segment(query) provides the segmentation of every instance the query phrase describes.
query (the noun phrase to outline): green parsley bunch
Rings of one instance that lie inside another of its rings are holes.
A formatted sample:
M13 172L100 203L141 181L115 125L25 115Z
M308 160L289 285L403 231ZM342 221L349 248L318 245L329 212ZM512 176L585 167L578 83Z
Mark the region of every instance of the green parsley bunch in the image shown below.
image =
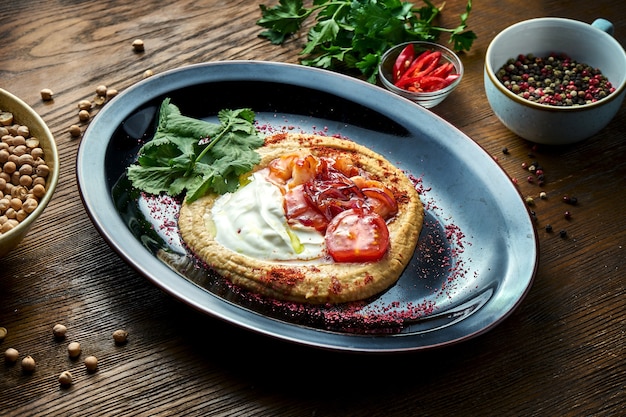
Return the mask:
M260 34L275 44L282 44L287 38L300 30L304 22L311 16L315 16L315 25L309 29L307 41L301 54L307 56L301 61L304 65L340 71L358 71L370 82L375 82L381 55L392 46L409 41L436 41L441 33L449 33L455 51L469 50L476 36L473 31L467 30L467 21L472 5L471 0L467 1L465 12L460 15L460 24L455 28L443 28L435 25L436 17L441 13L443 6L437 7L429 0L423 0L425 5L417 9L412 3L399 0L313 0L312 7L304 7L302 0L279 0L279 4L270 8L260 4L262 18L257 21L258 25L267 29Z
M212 123L182 115L179 109L166 98L161 104L157 129L153 139L143 145L139 151L138 162L127 167L127 175L133 186L147 193L156 194L164 193L172 196L185 195L187 201L191 202L210 191L220 194L234 191L239 187L241 175L250 171L260 160L260 155L254 150L264 144L264 139L258 132L254 123L255 114L251 109L221 110L218 114L218 123Z

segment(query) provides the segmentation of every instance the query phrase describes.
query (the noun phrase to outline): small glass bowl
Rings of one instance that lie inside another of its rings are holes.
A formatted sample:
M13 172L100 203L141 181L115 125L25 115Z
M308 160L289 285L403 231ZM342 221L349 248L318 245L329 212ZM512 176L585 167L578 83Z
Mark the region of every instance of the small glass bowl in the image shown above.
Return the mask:
M464 71L462 63L458 56L451 50L436 43L421 41L414 41L396 45L383 54L379 67L378 75L381 82L385 88L392 92L409 99L425 108L432 108L440 103L458 86L461 81ZM416 56L427 50L434 51L439 51L441 54L441 59L452 63L459 77L446 87L436 91L430 92L413 92L402 89L394 85L393 78L393 67L396 60L401 51L409 44L413 44Z

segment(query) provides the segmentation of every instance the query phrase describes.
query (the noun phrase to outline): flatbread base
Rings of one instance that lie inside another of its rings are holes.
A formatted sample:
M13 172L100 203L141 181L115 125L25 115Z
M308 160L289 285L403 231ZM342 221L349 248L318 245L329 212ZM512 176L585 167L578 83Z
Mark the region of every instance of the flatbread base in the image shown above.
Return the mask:
M286 261L277 262L251 258L226 248L214 239L214 226L210 219L211 208L219 195L209 194L181 207L178 223L182 239L194 253L212 269L238 286L280 300L314 304L328 303L333 304L366 299L387 289L397 281L413 255L424 220L423 207L414 185L401 171L380 155L363 146L349 140L316 135L281 133L267 138L265 145L257 150L261 155L262 159L257 169L265 168L273 159L305 148L316 156L331 156L338 153L350 156L357 165L365 170L375 179L382 181L395 195L399 209L397 215L389 221L390 247L384 257L377 262L361 263L337 263L327 259L319 262L305 261Z

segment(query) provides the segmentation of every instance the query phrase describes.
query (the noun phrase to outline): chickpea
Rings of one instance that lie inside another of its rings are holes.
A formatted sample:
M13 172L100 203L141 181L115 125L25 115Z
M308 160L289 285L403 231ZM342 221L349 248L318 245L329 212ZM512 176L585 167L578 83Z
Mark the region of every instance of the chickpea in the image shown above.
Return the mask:
M0 327L0 341L2 341L6 336L8 332L6 328L4 327Z
M19 224L17 220L13 218L9 218L6 223L4 223L0 231L3 233L13 229L14 228Z
M144 80L146 78L148 78L154 75L154 72L152 70L148 69L149 70L144 71L143 76Z
M22 210L28 214L32 213L36 208L38 206L38 202L36 199L32 198L27 198L22 205Z
M80 136L82 132L80 126L73 124L75 125L71 125L69 129L69 132L72 137L76 137Z
M99 106L103 105L106 101L106 99L105 95L96 95L93 100L93 101L95 105ZM105 93L106 95L106 92Z
M53 94L52 90L47 88L45 88L40 91L40 94L43 101L48 101L52 100Z
M67 330L66 326L65 326L61 324L56 324L52 329L54 337L58 339L62 339L65 337Z
M96 89L96 94L101 97L106 96L107 89L106 85L98 85Z
M29 165L31 168L35 161L33 157L30 153L26 153L18 157L18 162L17 164L21 167L25 165Z
M16 171L17 168L15 163L14 162L9 160L3 166L3 171L8 174L11 174Z
M16 220L19 222L21 222L25 220L29 213L22 209L21 209L16 212Z
M0 125L7 126L11 125L13 122L13 114L9 112L4 111L0 111Z
M26 140L24 136L17 134L19 135L15 135L13 139L13 146L25 146L26 144Z
M135 39L132 43L133 50L136 52L143 52L145 49L144 41L141 39Z
M20 184L20 179L21 175L20 175L19 171L16 170L11 176L11 181L13 185L19 186Z
M79 100L78 106L79 110L91 110L92 106L92 105L91 101L87 100L81 100L80 102Z
M116 344L122 344L126 342L127 341L128 333L127 331L123 330L120 329L113 332L112 336Z
M71 358L75 358L79 356L81 353L81 348L80 343L76 342L71 342L68 346L68 353Z
M37 207L39 199L45 195L46 189L46 180L51 170L43 158L44 152L38 139L30 136L29 126L18 124L10 113L0 128L0 220L0 233L4 233L12 229L25 219ZM39 185L36 190L32 188Z
M31 153L30 153L34 160L36 160L42 158L44 153L42 148L38 147L32 148Z
M50 171L50 169L47 165L43 164L44 165L38 165L36 169L36 171L37 175L43 177L47 177Z
M10 208L15 209L13 210L18 210L22 208L22 200L18 198L12 198L10 201Z
M73 381L73 379L72 374L68 371L64 371L59 375L58 379L59 383L64 386L71 385Z
M39 147L40 144L38 139L33 137L31 137L26 140L26 146L31 149L35 149L35 148Z
M16 186L11 189L11 196L14 198L19 198L23 200L25 199L28 194L28 190L24 187L20 186Z
M30 187L32 184L33 180L31 176L29 175L21 175L19 181L19 185L27 187Z
M79 120L84 122L89 120L90 119L90 115L89 111L85 110L80 110L78 114Z
M30 356L26 356L26 357L22 359L21 366L22 364L22 369L26 372L32 372L34 371L36 367L36 363L34 359Z
M22 125L18 127L17 131L18 135L25 137L25 138L30 136L30 130L28 126Z
M33 195L38 198L42 198L45 195L46 191L45 186L38 182L39 181L36 181L41 179L41 177L39 177L34 180L35 184L32 189Z
M109 100L118 95L118 91L115 89L107 89L106 94L106 99Z
M31 164L25 163L21 165L20 166L18 171L20 175L32 175L34 171L33 167Z
M7 348L4 354L5 360L6 361L12 363L16 362L19 357L19 353L16 349L12 348Z
M98 361L96 357L94 356L89 356L85 358L84 363L87 370L87 371L92 372L96 370L98 366Z

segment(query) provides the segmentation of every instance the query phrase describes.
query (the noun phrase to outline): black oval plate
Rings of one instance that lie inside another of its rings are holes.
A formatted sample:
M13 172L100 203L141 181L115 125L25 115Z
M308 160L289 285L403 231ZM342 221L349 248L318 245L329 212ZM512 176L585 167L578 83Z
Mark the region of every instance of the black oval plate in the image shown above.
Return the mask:
M231 61L192 65L160 74L132 86L103 107L84 134L78 154L77 175L81 196L89 216L108 244L141 274L175 297L208 314L249 329L284 340L326 349L367 352L393 352L426 349L466 340L493 328L517 307L530 288L538 263L538 241L528 210L509 178L487 153L463 133L429 111L366 82L324 70L289 64L251 61ZM166 96L186 115L213 121L220 109L252 108L257 115L257 128L267 134L284 131L343 136L372 148L406 172L415 183L426 208L425 222L415 255L396 285L382 294L362 302L338 306L310 306L280 302L246 292L204 268L181 243L176 225L177 201L171 197L145 196L129 186L124 170L135 161L138 148L153 134L157 109Z

